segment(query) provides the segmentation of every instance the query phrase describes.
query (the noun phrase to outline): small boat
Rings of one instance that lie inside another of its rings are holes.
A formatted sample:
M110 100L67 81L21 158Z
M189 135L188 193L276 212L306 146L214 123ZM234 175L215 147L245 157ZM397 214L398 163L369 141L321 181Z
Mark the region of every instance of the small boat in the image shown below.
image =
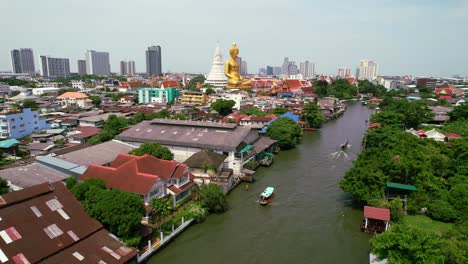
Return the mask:
M258 201L261 205L265 205L271 202L273 202L272 201L274 197L274 188L272 187L267 187L262 193Z
M345 149L346 151L346 149L351 147L352 146L348 144L348 139L345 143L340 145L340 149L344 151Z

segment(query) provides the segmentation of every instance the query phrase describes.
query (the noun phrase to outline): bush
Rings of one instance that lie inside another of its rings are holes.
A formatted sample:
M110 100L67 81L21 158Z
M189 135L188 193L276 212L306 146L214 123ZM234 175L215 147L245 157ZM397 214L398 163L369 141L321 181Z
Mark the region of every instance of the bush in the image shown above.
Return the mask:
M75 177L73 176L71 176L67 178L66 181L66 185L67 189L71 190L77 183L77 181Z
M435 200L429 205L428 210L429 215L434 219L446 222L450 222L456 219L457 217L457 213L450 203L448 201L440 199L436 199L438 200Z
M203 206L210 212L219 213L226 211L228 209L228 205L226 195L223 191L221 187L215 184L211 183L207 185L202 185L199 192L199 200Z

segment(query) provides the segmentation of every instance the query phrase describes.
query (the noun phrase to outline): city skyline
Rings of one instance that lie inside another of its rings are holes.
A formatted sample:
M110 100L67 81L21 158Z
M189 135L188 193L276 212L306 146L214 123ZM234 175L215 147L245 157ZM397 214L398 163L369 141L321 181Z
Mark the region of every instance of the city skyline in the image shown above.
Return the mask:
M36 70L40 67L38 54L58 54L64 58L70 58L71 72L77 72L77 59L83 59L83 52L89 49L109 51L111 72L119 73L119 61L133 59L139 72L144 72L146 47L159 44L164 51L162 71L204 73L210 72L213 48L219 40L223 57L228 58L228 49L233 41L238 43L241 57L249 62L250 73L266 65L279 66L285 56L297 61L309 61L315 63L317 73L336 74L338 68L345 66L355 70L361 60L365 58L379 62L379 74L386 75L443 76L468 75L468 55L462 51L468 29L464 25L468 24L468 1L453 0L444 2L412 0L408 1L384 1L378 3L368 0L358 0L351 3L336 0L332 1L249 1L239 0L231 7L211 0L198 3L187 1L156 3L140 0L131 3L123 1L106 1L92 2L95 8L112 8L113 12L104 13L89 20L80 19L80 15L89 11L89 0L72 3L50 0L47 9L41 3L33 1L6 1L2 5L12 11L0 18L1 25L6 25L5 34L11 37L4 39L0 49L0 71L12 71L10 50L22 48L33 48ZM47 28L43 33L27 25L41 19L46 23L55 24L57 19L61 21L60 26ZM284 25L277 20L278 15L294 17L294 26ZM66 45L56 45L76 34L83 36L79 41L68 41ZM134 6L140 6L139 14L130 14L125 11ZM28 18L17 22L13 15L19 11ZM156 8L166 10L156 17L149 14ZM125 15L125 22L116 23L115 16ZM131 41L127 41L123 36L132 33ZM106 27L106 34L102 34L102 30L89 30ZM122 41L114 41L109 35L119 37ZM148 30L147 25L163 25ZM22 34L17 34L16 28L22 28ZM73 35L65 28L74 28ZM238 15L240 11L244 15L241 20ZM236 27L230 27L233 21L237 23ZM174 11L180 15L176 17L172 15ZM212 21L226 21L216 24ZM71 9L75 12L64 12Z

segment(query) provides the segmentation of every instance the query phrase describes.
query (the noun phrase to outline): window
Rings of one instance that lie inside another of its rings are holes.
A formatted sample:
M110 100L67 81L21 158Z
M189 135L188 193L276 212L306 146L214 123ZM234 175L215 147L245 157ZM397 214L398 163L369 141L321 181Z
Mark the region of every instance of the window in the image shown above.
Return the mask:
M15 129L16 127L17 126L12 126L12 129Z
M12 117L11 122L15 122L15 118L13 118Z

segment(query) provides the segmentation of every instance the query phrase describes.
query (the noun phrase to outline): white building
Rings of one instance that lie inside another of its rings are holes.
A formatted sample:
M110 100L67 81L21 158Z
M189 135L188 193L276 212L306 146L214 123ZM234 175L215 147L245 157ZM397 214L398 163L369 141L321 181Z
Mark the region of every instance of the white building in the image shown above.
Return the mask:
M359 77L358 79L362 80L366 79L371 81L375 79L377 77L378 73L378 65L376 62L368 60L369 59L363 59L362 61L361 59L359 70Z
M208 75L207 76L205 83L208 84L215 86L213 87L225 88L227 84L227 77L225 76L224 69L224 64L219 46L219 44L218 44L215 50L212 66L210 71Z
M90 100L86 94L77 92L66 92L56 98L56 101L65 108L68 107L72 107L76 106L80 108L85 108L85 109L93 107L92 100Z
M41 88L33 88L32 90L32 94L38 96L49 93L59 93L57 92L61 89L60 88L52 87L43 87Z
M253 105L253 101L247 92L239 91L240 92L225 93L214 95L219 99L229 100L233 100L235 103L234 108L239 110L244 108L248 106L249 105Z
M313 63L308 62L310 61L300 62L300 68L299 73L304 77L302 78L308 79L314 77L315 73L315 64Z

